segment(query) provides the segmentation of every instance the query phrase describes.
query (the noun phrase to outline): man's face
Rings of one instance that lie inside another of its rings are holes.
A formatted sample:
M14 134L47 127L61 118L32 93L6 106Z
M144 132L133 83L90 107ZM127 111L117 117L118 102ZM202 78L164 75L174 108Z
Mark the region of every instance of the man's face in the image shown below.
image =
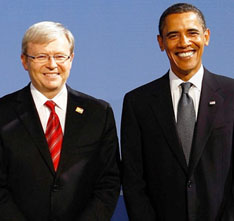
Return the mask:
M28 72L32 83L34 87L47 97L52 98L57 95L66 81L69 76L73 58L74 54L73 53L69 59L62 63L56 63L52 57L46 62L42 63L37 63L31 58L21 54L21 60L24 67ZM58 36L58 38L48 43L42 44L38 44L29 42L27 46L27 55L34 56L41 54L45 54L51 56L60 54L65 55L70 55L70 45L68 41L65 36Z
M165 25L163 29L162 36L158 36L158 42L161 50L164 51L165 50L169 59L172 70L179 78L186 81L190 79L199 69L201 65L202 61L202 56L204 48L209 43L210 33L208 29L204 31L202 25L201 21L197 14L193 12L185 12L187 13L172 14L167 16L165 20Z

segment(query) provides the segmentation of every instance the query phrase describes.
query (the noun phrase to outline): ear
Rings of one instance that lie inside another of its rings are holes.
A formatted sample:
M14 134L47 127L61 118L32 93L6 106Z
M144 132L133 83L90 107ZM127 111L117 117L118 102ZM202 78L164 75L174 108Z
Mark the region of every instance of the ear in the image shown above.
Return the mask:
M21 54L21 62L25 70L28 71L28 61L27 57L23 54Z
M71 63L73 61L74 57L74 51L70 56Z
M72 67L72 63L74 58L74 51L70 56L70 60L69 58L70 62L69 60L70 64L69 62L70 68Z
M208 46L209 45L210 37L210 30L208 29L206 29L205 33L204 31L205 45Z
M163 51L165 50L163 42L163 39L161 35L157 35L157 39L159 46L162 52Z

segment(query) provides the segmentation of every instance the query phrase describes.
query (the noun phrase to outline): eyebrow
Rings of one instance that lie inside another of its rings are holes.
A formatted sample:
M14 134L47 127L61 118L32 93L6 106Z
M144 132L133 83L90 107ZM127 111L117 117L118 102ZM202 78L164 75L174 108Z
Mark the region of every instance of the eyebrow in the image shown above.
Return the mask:
M178 31L170 31L172 32L168 32L166 35L166 37L167 37L172 34L176 34L180 32ZM195 31L196 32L201 32L197 29L193 28L189 29L188 28L187 32Z
M188 31L192 31L201 32L197 29L191 28L192 29L188 29Z

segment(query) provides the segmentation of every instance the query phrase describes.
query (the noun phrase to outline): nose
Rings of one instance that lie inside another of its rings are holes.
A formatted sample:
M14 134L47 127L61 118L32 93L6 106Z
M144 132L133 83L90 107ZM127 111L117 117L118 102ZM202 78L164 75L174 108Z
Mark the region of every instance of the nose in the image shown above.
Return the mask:
M57 64L53 56L50 56L47 63L47 67L51 69L53 69L57 67Z
M190 38L189 37L185 35L181 35L180 37L179 44L180 47L186 47L190 45Z

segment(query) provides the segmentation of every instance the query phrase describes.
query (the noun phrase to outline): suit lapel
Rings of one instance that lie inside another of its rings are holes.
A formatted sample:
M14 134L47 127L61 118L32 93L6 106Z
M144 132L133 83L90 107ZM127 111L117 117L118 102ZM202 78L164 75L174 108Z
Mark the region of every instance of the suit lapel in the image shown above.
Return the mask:
M64 133L62 149L57 173L59 174L61 169L59 168L65 168L64 165L66 165L66 161L69 160L70 152L71 149L74 148L79 141L80 136L79 135L82 131L83 126L84 126L86 121L84 120L86 117L86 106L84 102L84 101L79 94L79 92L76 92L69 87L67 85L68 93L68 97L67 108L65 126L65 133Z
M191 175L197 165L210 135L213 127L214 125L214 120L216 116L217 110L222 107L223 99L221 95L219 95L219 88L217 83L212 76L207 70L205 70L203 79L201 95L199 107L199 110L198 117L193 140L193 144L189 168L189 174Z
M40 154L49 168L52 174L54 174L53 164L51 158L46 140L44 134L38 114L30 91L30 87L28 84L28 86L21 90L18 94L17 101L18 103L14 107L18 115L25 127L28 133L31 137L35 145L38 149Z
M150 101L150 105L151 105L154 113L162 128L165 137L171 150L177 159L179 163L183 169L186 174L188 169L182 148L179 141L176 129L174 113L171 95L169 81L169 75L168 73L162 77L156 86L157 88L154 87L152 93L152 100Z

